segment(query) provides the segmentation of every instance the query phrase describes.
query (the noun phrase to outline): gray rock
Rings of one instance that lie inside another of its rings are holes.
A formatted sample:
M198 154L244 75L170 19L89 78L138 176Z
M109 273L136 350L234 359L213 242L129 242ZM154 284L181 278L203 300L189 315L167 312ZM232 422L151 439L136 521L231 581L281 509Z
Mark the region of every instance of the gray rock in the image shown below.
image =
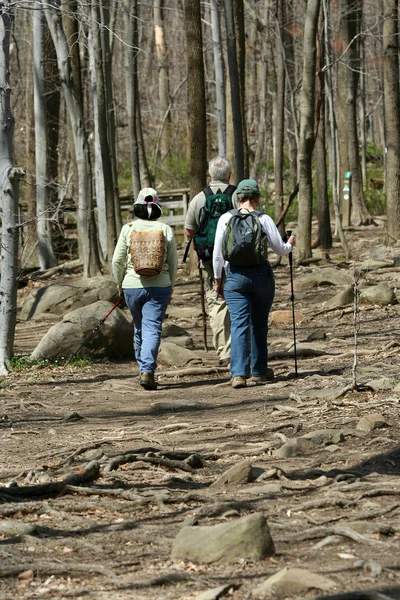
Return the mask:
M336 587L336 583L332 580L304 569L296 568L291 569L285 568L269 578L254 590L254 594L269 593L275 598L281 598L293 595L298 595L310 589L316 589L324 591L329 591Z
M397 302L397 300L393 290L385 284L379 284L379 285L368 287L362 290L360 296L360 302L363 303L378 304L376 305L384 306L389 304L393 304Z
M172 344L185 348L192 348L194 345L192 337L188 336L178 336L176 337L168 336L167 341Z
M117 286L113 280L105 277L98 277L89 279L75 280L71 283L55 284L33 290L26 299L23 305L20 315L21 320L37 319L44 313L49 313L57 315L64 315L74 310L94 303L100 301L110 301L115 302L118 297Z
M164 322L163 324L162 331L162 338L185 336L188 336L189 334L187 330L173 323Z
M399 393L400 391L400 383L397 383L393 389L394 392Z
M265 517L257 512L238 519L209 527L200 526L190 527L183 527L174 540L171 556L172 560L185 560L197 563L211 564L218 562L233 562L240 559L261 560L275 553L274 544Z
M70 356L93 330L113 305L109 302L100 301L85 307L80 308L64 316L62 320L51 327L31 354L31 359L41 359L45 358L52 359ZM131 318L123 311L117 307L82 349L82 354L93 356L124 357L133 356L133 335Z
M331 309L343 307L353 303L354 297L353 287L348 287L348 288L338 293L324 303L324 308Z
M177 306L169 305L166 312L166 315L171 318L178 318L176 319L185 318L200 318L202 314L201 308L197 307L189 307Z
M212 487L220 487L230 485L241 485L246 484L252 480L252 466L250 462L246 461L243 461L230 468L226 471L214 482L213 481Z
M194 351L182 347L168 341L162 341L160 347L158 358L159 363L165 366L172 366L179 367L187 365L189 363L202 363L202 357Z
M238 589L239 585L231 583L233 584L228 584L207 590L199 595L195 596L193 600L218 600L229 593L232 590Z
M277 494L281 492L282 488L281 484L277 482L278 483L270 483L257 486L247 486L242 488L238 490L238 493L242 494L246 493L248 495L267 495L271 494L273 495Z
M302 438L309 440L314 444L319 445L333 444L337 444L344 441L345 437L343 431L338 430L334 429L324 429L320 430L313 431L303 435Z
M382 427L386 427L389 425L386 419L379 413L373 413L368 415L363 416L359 421L357 425L357 429L364 431L371 431L378 428Z
M313 272L302 276L295 279L294 286L295 291L301 291L313 288L319 285L348 286L349 282L348 278L345 272L341 270L330 267L326 268L317 269Z
M296 456L304 452L310 451L313 447L313 443L306 439L302 438L294 438L290 439L286 442L274 453L277 458L288 458Z
M393 380L392 380L388 378L382 378L378 379L373 379L367 382L366 385L370 387L373 391L377 392L389 390L393 389Z
M340 392L343 388L343 386L339 387L323 388L311 388L305 391L300 394L302 398L328 398L333 397Z

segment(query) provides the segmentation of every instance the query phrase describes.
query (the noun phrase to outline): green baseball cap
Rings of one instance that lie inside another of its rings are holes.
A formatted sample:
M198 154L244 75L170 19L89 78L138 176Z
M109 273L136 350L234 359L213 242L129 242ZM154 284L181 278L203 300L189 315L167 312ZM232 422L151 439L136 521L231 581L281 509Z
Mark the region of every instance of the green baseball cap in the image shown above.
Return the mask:
M247 179L240 181L235 192L238 194L245 194L260 195L260 191L258 185L256 181L252 179Z

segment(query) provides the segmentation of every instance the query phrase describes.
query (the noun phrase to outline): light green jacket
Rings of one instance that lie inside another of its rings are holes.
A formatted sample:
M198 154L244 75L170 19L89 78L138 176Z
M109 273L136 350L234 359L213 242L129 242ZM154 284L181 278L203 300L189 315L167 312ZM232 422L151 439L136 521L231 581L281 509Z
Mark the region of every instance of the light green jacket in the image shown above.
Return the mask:
M175 238L172 230L170 226L160 221L150 221L138 219L123 226L114 253L112 261L112 269L114 278L118 286L124 289L134 288L157 287L173 287L175 282L178 266L178 262ZM154 231L160 229L164 232L165 242L164 264L161 273L153 277L147 277L138 275L135 271L132 264L129 248L130 244L130 235L132 230L141 231Z

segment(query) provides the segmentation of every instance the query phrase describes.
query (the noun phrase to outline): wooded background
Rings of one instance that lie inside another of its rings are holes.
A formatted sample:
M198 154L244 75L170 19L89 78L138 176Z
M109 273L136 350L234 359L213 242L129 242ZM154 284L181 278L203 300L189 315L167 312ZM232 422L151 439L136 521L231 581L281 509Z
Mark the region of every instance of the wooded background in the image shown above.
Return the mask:
M400 233L399 0L139 0L47 1L1 2L0 103L0 185L2 192L2 240L1 315L5 316L16 307L16 282L26 268L36 264L42 271L79 255L85 277L103 273L111 258L122 221L120 206L121 197L134 196L147 184L161 190L188 187L193 197L207 182L207 160L218 154L226 155L234 162L233 184L246 176L257 179L277 219L293 191L299 190L292 214L298 218L297 261L310 258L313 246L331 247L333 234L341 240L345 255L349 255L342 223L344 175L351 171L352 225L370 225L374 210L387 213L387 244L396 244ZM68 239L65 224L71 221L71 207L76 207L78 245ZM314 213L318 218L318 239L311 239L311 220Z

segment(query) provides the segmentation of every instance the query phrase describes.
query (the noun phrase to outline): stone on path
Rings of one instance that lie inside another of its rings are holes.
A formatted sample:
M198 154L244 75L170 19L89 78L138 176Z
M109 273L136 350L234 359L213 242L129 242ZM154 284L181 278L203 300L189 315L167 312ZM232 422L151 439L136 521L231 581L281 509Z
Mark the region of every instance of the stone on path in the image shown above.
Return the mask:
M294 457L303 452L306 452L312 450L314 446L312 442L306 439L302 438L292 438L285 442L275 453L276 458L289 458Z
M296 568L291 569L285 568L269 578L254 590L253 594L257 595L263 593L269 593L275 598L283 598L287 596L291 596L298 595L308 590L315 589L325 591L329 591L337 586L333 580L318 574L316 574L304 569Z
M172 560L184 560L199 563L211 564L217 562L227 563L236 561L240 559L249 560L261 560L275 553L274 544L265 517L257 512L229 522L207 527L203 526L188 526L181 529L174 541L171 556Z
M115 302L118 297L117 287L114 281L106 277L95 277L97 278L84 279L48 285L49 286L34 289L25 300L20 315L20 319L25 320L42 318L43 314L50 313L56 315L64 315L79 308L101 301L108 301Z
M332 309L344 307L354 302L354 293L352 287L348 287L348 288L338 293L328 300L323 305L325 309Z
M294 291L301 291L311 289L319 285L348 286L349 280L345 271L331 267L325 268L317 269L311 273L296 278L294 282Z
M173 338L181 336L189 336L189 334L187 330L173 323L169 323L165 320L162 327L162 338L166 338L173 337Z
M271 326L284 325L288 325L292 324L292 310L277 310L270 313L269 321ZM295 321L297 325L303 322L305 317L300 311L295 311Z
M200 318L202 315L201 309L197 307L189 307L169 305L166 312L166 316L172 318Z
M228 485L241 485L249 483L252 479L252 466L250 462L247 461L243 461L230 468L221 475L216 481L212 483L212 487L220 487Z
M364 288L361 292L360 297L360 302L363 303L376 304L382 306L397 303L397 300L394 291L388 286L384 284L380 284L378 285Z
M202 357L194 351L182 347L168 341L162 341L160 347L158 358L158 363L167 366L183 367L189 363L202 363Z
M104 301L99 301L74 311L64 316L62 320L51 327L31 354L30 359L51 359L67 357L74 353L80 345L112 307L112 303ZM97 356L120 357L133 356L133 331L131 318L123 311L117 307L82 349L82 354Z
M386 378L373 379L367 382L366 385L376 392L384 391L393 389L393 382L390 378L384 377Z
M373 413L368 415L363 416L359 421L357 425L357 429L364 431L372 431L375 429L382 427L386 427L389 425L386 419L379 413Z

